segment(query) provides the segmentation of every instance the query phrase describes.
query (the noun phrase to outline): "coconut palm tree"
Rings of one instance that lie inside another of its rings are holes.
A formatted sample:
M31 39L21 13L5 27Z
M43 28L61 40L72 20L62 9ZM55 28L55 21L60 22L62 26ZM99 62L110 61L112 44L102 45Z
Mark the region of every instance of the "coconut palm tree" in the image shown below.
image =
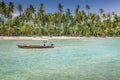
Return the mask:
M26 19L30 24L32 24L32 20L35 12L35 9L33 5L31 3L28 7L28 9L27 7L25 11Z
M44 19L43 21L44 15L44 5L45 4L41 3L38 10L37 15L38 15L40 27L42 25L44 25Z
M29 7L31 11L32 15L33 14L35 13L35 9L33 5L31 4L30 3Z
M63 7L61 3L59 3L58 6L58 20L59 24L58 24L61 28L62 26L62 19L63 11Z
M12 14L14 10L15 5L14 4L13 2L9 2L8 7L8 13L10 14L8 14L10 18L12 18Z
M103 14L104 11L101 7L99 10L100 14Z
M80 5L78 4L77 6L76 4L75 13L74 19L76 24L78 24L80 22L79 19L81 17L80 14L81 16L79 9L80 9Z
M79 11L80 7L79 3L78 5L76 5L75 11L75 15L77 15Z
M86 6L86 11L87 9L89 14L90 7L87 3Z
M14 12L14 8L15 6L13 2L9 2L8 4L7 11L7 15L9 24L8 35L9 37L10 33L10 29L12 20L12 13Z
M20 14L20 17L23 10L22 5L20 4L18 4L17 8Z
M104 11L101 7L99 10L99 11L101 15L101 20L104 20L102 18Z
M27 9L26 7L25 14L26 22L30 21L31 17L32 17L31 12L29 6Z
M67 8L66 14L65 18L66 17L67 26L69 26L71 23L72 16L71 13L70 8Z
M58 11L60 14L61 16L63 12L63 7L61 3L59 3L58 6Z
M4 1L0 1L0 14L2 15L1 19L3 20L2 22L4 25L4 20L6 9L6 3Z

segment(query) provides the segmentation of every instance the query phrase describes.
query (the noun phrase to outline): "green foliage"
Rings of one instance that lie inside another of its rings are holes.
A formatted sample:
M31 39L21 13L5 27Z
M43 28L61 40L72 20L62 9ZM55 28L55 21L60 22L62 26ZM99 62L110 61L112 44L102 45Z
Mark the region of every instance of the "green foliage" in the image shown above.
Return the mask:
M42 2L40 5L38 9L38 10L31 4L25 9L23 9L21 4L19 4L17 5L17 9L19 12L19 16L15 17L12 16L13 11L14 13L15 6L13 2L9 2L8 4L3 1L0 1L0 35L7 36L5 35L12 36L35 36L33 35L42 36L42 35L49 36L88 36L103 36L101 37L110 36L120 36L120 16L118 15L114 12L106 14L104 13L105 11L101 8L99 9L100 15L93 13L89 12L90 11L90 7L87 3L85 7L86 7L87 11L88 9L88 13L83 10L80 9L80 5L78 4L75 9L74 15L72 15L70 8L67 8L65 12L64 11L63 6L60 2L57 7L58 9L58 11L53 13L45 13L44 6L44 5Z

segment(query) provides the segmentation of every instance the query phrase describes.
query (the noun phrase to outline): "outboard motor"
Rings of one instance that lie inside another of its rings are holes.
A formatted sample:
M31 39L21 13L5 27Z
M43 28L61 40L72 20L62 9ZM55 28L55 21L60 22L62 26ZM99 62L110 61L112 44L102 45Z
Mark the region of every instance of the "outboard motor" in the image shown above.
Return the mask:
M51 41L50 44L51 46L55 46L54 45Z

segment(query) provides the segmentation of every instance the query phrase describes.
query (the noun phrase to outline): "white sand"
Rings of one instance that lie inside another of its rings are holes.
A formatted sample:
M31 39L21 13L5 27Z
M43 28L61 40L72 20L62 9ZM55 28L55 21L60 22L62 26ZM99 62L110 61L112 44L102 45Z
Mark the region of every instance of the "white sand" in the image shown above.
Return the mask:
M38 37L40 36L35 37L31 37L23 36L15 37L17 36L9 36L11 37L7 36L0 36L0 40L32 40L34 38L47 39L57 39L61 40L72 39L90 39L103 38L101 37L73 37L63 36L57 37L53 36L53 37L46 36L42 36ZM120 38L120 37L104 37L107 38Z

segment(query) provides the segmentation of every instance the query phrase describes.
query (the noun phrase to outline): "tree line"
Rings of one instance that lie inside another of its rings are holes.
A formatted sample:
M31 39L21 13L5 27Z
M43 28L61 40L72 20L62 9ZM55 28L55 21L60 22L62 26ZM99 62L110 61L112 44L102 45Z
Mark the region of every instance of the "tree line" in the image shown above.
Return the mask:
M40 36L80 36L88 36L86 37L92 36L96 36L94 37L101 36L103 37L108 36L120 36L120 16L114 12L109 13L105 13L103 8L98 9L99 13L99 14L94 13L90 12L90 5L86 4L85 6L87 11L83 10L80 9L80 5L79 4L75 6L74 14L72 13L71 12L70 8L67 8L64 12L63 7L63 6L60 2L57 7L58 9L58 11L51 13L46 13L44 8L44 4L42 3L41 2L38 9L36 9L33 4L28 5L26 9L23 9L22 3L15 6L14 2L11 2L5 3L4 0L2 1L0 1L0 36L35 36L33 35ZM15 9L16 9L19 11L19 15L15 17L13 15Z

